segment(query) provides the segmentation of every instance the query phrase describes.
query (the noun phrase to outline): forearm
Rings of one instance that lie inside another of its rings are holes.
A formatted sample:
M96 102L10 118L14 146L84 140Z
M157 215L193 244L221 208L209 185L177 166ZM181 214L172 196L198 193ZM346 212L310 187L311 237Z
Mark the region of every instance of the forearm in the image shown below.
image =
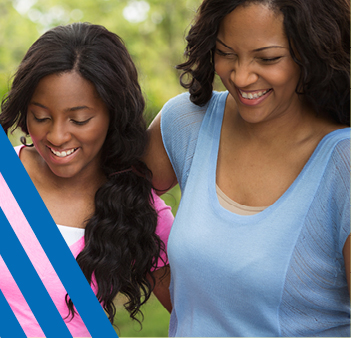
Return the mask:
M152 273L152 274L155 279L155 285L153 291L154 294L163 306L170 312L172 311L172 306L170 296L169 286L170 280L170 270L169 265L168 265L153 272ZM149 282L153 285L152 279L151 276L148 276Z

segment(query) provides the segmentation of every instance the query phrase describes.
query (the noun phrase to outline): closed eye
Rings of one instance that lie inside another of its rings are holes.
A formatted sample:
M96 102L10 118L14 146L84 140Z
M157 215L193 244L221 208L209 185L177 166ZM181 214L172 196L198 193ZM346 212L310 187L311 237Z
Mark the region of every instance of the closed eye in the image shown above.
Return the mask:
M277 61L282 58L281 57L280 55L279 57L269 58L260 58L261 61L268 63Z
M50 118L38 118L33 114L34 119L35 121L40 123L43 122L44 122Z
M87 124L92 118L92 117L88 119L83 121L79 121L71 119L71 122L79 126L81 126Z
M217 54L221 56L232 56L236 54L231 53L227 53L222 51L222 50L217 49L215 50L216 54Z

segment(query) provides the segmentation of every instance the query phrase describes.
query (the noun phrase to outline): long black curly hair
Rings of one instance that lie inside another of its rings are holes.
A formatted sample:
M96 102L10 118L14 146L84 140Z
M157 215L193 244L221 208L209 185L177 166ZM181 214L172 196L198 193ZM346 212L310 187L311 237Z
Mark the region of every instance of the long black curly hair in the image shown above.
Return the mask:
M289 44L290 53L294 61L300 66L301 72L300 78L295 91L312 105L318 113L326 114L339 123L350 125L350 93L349 89L350 79L350 0L204 0L198 10L193 24L186 38L187 42L185 53L186 61L176 67L182 71L180 82L184 88L189 89L191 102L201 106L207 103L212 95L214 75L215 75L213 57L219 25L224 17L240 5L246 5L250 3L261 3L269 6L272 10L281 12L284 17L284 28Z
M97 191L95 197L95 211L92 217L86 221L85 236L85 247L77 257L77 261L89 283L96 281L98 299L103 306L112 322L116 311L113 301L119 291L127 297L127 301L124 305L129 312L131 318L138 320L136 316L140 311L140 306L146 302L151 294L155 281L151 274L152 282L147 279L147 275L157 264L161 252L165 245L155 233L157 222L157 215L152 205L152 194L151 173L141 159L147 144L146 124L143 115L145 103L138 81L137 71L123 42L119 37L102 26L85 23L75 23L70 25L56 27L46 32L29 48L14 77L11 91L4 97L1 106L0 122L6 133L12 126L21 128L24 133L28 134L26 119L28 105L36 87L41 79L50 74L74 71L93 84L109 111L109 128L102 149L101 166L108 180ZM74 318L75 310L72 302L66 294L66 301L70 315ZM110 174L127 168L134 168L119 175Z

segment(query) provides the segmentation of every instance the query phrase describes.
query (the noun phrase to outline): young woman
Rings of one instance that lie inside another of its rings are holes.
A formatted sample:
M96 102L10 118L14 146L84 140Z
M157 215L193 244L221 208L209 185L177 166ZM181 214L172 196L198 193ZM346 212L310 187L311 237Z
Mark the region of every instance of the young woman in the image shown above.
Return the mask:
M153 193L150 172L141 159L147 142L146 127L143 117L144 101L138 82L136 69L121 39L101 26L82 23L57 27L45 33L29 48L14 78L11 90L2 102L0 120L5 131L15 125L31 137L34 147L22 145L16 149L22 162L53 218L74 254L82 270L112 322L116 311L113 301L118 293L125 294L127 300L124 305L134 320L153 290L165 307L170 311L167 283L169 277L165 250L173 218L169 208ZM40 254L36 255L36 246L29 242L26 234L19 223L17 233L28 245L26 249L57 307L74 337L90 336L62 286L51 282L46 270L40 268ZM24 299L12 298L15 282L3 277L7 274L5 265L1 265L0 287L28 337L43 335Z
M169 101L150 127L151 143L145 161L153 173L155 187L164 191L178 182L182 191L181 201L168 243L168 252L171 270L171 295L173 307L170 325L170 336L350 336L350 175L349 24L349 2L345 0L230 0L204 0L187 37L186 61L177 67L182 71L181 84L190 91ZM216 72L227 91L213 92L213 80Z

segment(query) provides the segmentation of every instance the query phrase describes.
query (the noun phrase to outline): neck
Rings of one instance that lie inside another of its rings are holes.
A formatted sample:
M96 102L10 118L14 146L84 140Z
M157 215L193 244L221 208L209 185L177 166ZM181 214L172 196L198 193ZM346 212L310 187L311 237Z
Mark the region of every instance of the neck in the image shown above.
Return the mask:
M253 142L264 145L284 143L299 142L311 136L311 134L316 130L316 126L323 120L317 117L315 112L309 107L301 103L284 111L278 115L261 122L251 123L243 119L237 110L235 105L234 114L229 112L230 117L233 127L241 138L247 142Z
M106 181L106 177L101 168L97 168L91 167L89 169L83 170L73 176L69 177L63 177L59 176L52 172L48 165L44 161L43 166L42 175L47 187L51 187L57 191L59 191L75 195L80 195L88 193L88 194L95 193Z

